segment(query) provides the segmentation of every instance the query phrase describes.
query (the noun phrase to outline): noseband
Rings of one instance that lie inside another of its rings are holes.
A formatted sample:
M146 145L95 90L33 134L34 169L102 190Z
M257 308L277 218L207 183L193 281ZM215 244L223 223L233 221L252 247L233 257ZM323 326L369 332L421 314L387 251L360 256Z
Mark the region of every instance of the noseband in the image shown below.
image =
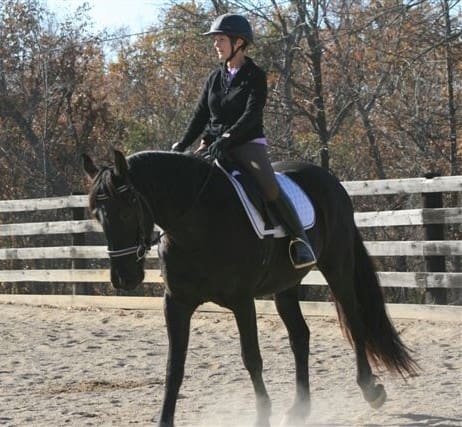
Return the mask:
M130 184L116 187L115 191L118 195L129 191L132 194L135 201L139 233L138 240L138 245L117 250L113 250L107 249L107 253L110 258L117 258L134 254L136 254L138 262L145 258L146 254L150 251L152 245L151 238L147 236L145 228L143 203L145 205L152 219L154 219L150 206L142 195ZM98 194L94 197L99 201L109 200L110 196L103 194Z

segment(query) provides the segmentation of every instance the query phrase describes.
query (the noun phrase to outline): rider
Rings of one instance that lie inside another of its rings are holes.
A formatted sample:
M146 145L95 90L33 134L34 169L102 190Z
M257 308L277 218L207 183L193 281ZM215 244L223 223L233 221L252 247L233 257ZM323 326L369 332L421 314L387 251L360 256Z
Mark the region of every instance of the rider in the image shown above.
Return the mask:
M267 141L263 132L263 109L266 103L267 91L266 73L244 54L247 46L253 42L253 33L250 25L245 17L235 14L224 14L215 19L206 35L214 36L214 47L222 63L209 76L183 138L172 146L173 151L183 152L189 146L202 134L200 145L196 153L207 153L213 158L220 159L228 157L254 177L261 192L291 237L291 245L289 249L294 267L298 269L316 264L316 258L296 211L290 200L280 188L271 165L267 150Z

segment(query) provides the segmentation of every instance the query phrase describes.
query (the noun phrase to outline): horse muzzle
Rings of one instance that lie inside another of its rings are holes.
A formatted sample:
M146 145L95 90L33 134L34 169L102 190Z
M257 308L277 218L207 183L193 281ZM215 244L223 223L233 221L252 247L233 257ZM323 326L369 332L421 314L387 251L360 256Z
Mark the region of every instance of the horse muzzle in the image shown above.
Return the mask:
M141 269L132 273L128 274L126 272L122 272L116 269L112 268L111 271L111 281L115 289L121 289L129 291L133 290L144 281L144 271Z

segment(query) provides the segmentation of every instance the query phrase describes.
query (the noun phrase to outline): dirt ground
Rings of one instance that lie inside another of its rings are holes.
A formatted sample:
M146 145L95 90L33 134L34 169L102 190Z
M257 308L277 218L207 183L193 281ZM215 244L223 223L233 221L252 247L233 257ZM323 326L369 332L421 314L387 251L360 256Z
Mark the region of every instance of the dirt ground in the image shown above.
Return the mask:
M58 308L0 304L0 426L149 426L157 419L162 399L167 349L167 341L163 315L156 311ZM307 321L312 332L310 366L312 397L312 410L307 426L462 426L462 323L407 320L394 320L396 326L422 368L421 376L405 381L380 372L388 394L388 400L380 410L372 410L363 399L355 381L356 376L354 355L334 318L308 317ZM234 320L230 314L197 312L193 318L186 374L176 412L176 425L192 427L237 427L252 426L255 415L255 401L251 383L241 361L238 335ZM260 343L264 362L264 376L273 404L272 426L278 425L294 394L294 365L286 332L278 316L265 315L258 318Z

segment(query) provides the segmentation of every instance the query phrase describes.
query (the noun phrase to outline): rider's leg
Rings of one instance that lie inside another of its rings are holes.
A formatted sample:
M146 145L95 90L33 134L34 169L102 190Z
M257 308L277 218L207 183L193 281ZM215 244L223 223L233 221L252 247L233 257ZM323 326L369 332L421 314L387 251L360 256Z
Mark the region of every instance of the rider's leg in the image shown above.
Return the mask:
M234 161L255 178L258 186L263 195L292 239L289 250L290 255L295 268L301 268L316 264L316 258L310 244L296 211L290 200L280 188L274 173L267 151L267 145L249 142L236 147L229 153Z
M275 200L279 197L280 188L273 171L271 163L267 152L267 148L265 144L252 143L248 142L231 149L229 153L233 160L249 174L255 179L258 188L267 202L271 202Z
M291 201L283 191L280 191L279 197L274 201L272 203L273 210L281 221L284 227L291 237L292 239L289 248L289 254L295 268L302 268L312 266L317 262L316 257L307 236L299 217Z

